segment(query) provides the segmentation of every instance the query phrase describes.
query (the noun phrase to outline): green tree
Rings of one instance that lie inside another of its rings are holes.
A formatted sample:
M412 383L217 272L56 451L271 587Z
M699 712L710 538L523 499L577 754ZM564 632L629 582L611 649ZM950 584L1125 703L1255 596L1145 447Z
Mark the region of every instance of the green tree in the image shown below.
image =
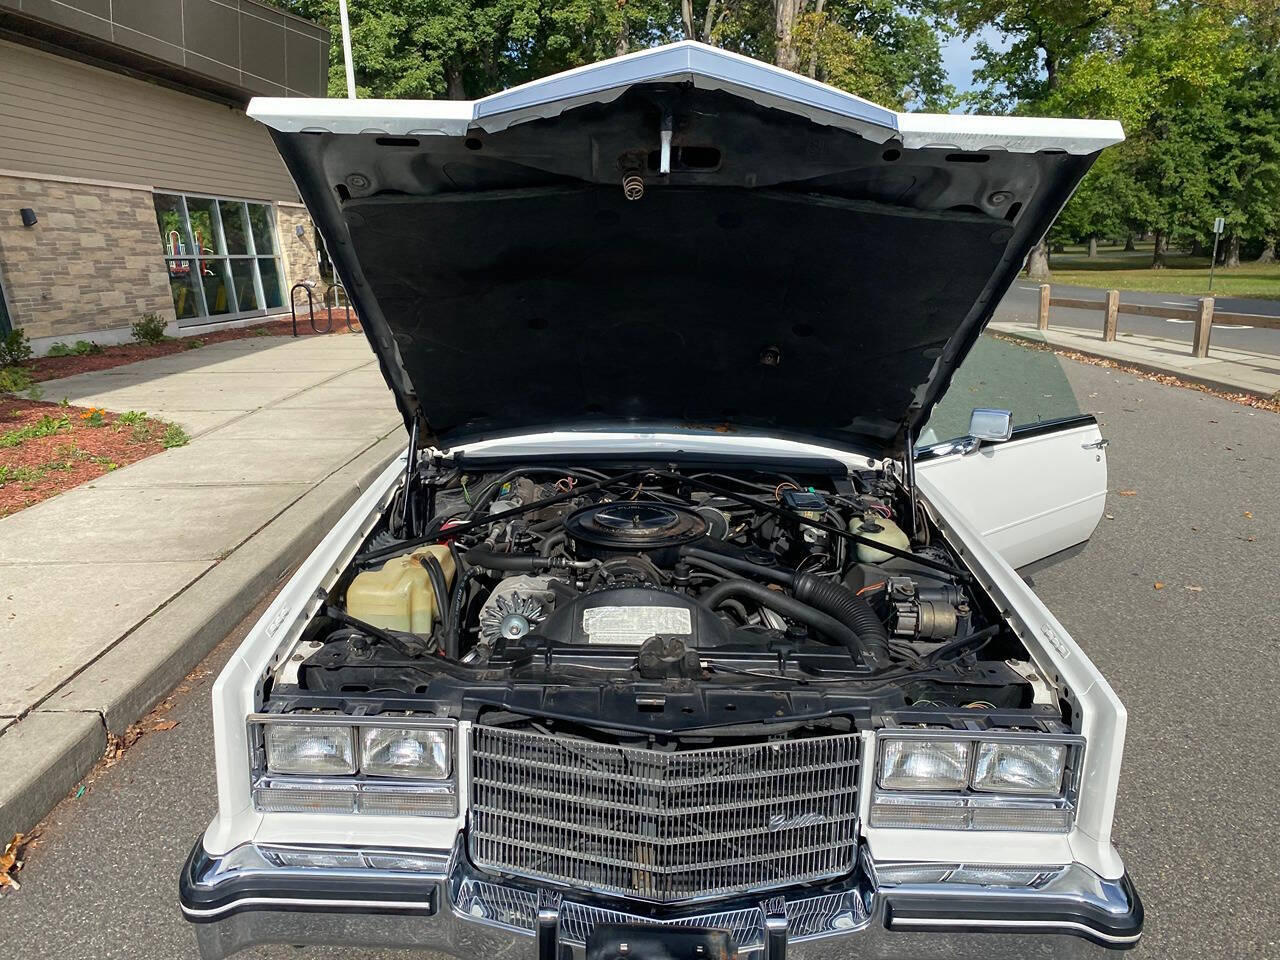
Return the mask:
M970 38L984 30L994 28L1008 43L1007 49L999 50L981 39L974 48L981 65L973 75L983 86L969 98L970 104L985 111L1001 113L1046 113L1048 103L1059 95L1064 76L1076 62L1101 49L1117 22L1126 22L1140 16L1152 0L937 0L934 10L953 21L957 32ZM1049 277L1049 245L1047 235L1032 250L1028 258L1028 275L1036 279Z
M895 108L913 104L929 109L947 109L955 96L942 68L939 35L929 14L913 4L878 0L564 0L362 0L349 4L357 91L362 96L471 99L554 72L683 37L698 40L785 66ZM330 61L330 95L341 96L346 90L338 26L337 0L284 0L287 7L330 26L335 36Z

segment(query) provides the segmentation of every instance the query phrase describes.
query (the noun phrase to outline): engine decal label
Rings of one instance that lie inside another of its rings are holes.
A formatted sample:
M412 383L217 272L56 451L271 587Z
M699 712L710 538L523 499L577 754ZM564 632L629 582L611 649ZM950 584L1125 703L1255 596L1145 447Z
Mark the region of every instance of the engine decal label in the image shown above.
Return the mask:
M590 644L621 644L638 645L656 635L692 635L691 611L677 607L652 606L600 606L583 610L582 628Z

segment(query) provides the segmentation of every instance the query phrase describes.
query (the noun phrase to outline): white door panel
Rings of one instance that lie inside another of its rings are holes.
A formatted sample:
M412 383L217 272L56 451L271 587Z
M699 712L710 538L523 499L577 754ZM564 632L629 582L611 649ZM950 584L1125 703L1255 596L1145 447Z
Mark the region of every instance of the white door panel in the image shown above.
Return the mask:
M1103 515L1107 486L1106 458L1098 425L1091 418L1074 420L1056 429L1035 426L1016 432L1008 442L986 444L973 453L930 457L926 450L915 467L919 484L927 499L931 488L939 492L957 508L1012 567L1020 567L1087 540Z

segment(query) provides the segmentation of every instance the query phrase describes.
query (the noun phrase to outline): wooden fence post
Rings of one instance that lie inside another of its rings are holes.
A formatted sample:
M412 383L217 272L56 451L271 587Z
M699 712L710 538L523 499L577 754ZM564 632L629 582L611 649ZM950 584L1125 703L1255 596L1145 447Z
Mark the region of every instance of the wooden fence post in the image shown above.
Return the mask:
M1042 284L1039 288L1039 300L1038 329L1045 332L1048 328L1049 318L1050 294L1050 284Z
M1116 339L1117 331L1117 316L1119 308L1119 290L1109 290L1106 297L1103 336L1104 342L1111 342Z
M1199 312L1196 320L1195 327L1192 354L1198 358L1206 358L1208 355L1214 307L1214 298L1209 297L1199 299Z

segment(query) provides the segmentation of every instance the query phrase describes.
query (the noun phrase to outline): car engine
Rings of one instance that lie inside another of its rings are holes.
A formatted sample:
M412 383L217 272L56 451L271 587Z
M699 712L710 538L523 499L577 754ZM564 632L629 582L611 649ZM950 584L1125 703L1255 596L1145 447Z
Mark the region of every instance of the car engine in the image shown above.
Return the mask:
M572 464L509 467L435 463L405 486L326 597L321 611L267 684L268 699L285 711L339 709L428 711L457 718L508 715L622 731L742 731L786 721L835 725L890 710L904 722L976 708L1061 719L1064 710L1036 674L1023 646L896 476L881 470L714 470L667 464L627 465L609 470Z

